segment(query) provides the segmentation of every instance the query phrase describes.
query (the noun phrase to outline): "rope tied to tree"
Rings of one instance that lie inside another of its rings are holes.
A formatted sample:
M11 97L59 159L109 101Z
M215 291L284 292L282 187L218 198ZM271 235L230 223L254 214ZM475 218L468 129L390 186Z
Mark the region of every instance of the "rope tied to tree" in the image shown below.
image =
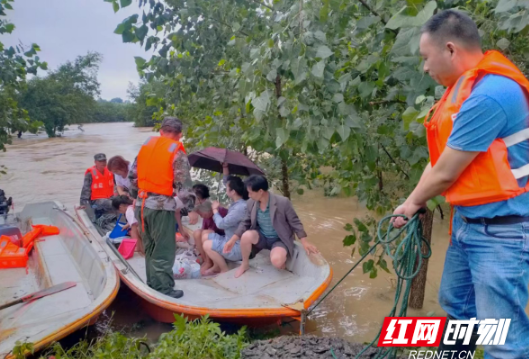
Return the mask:
M393 227L392 223L392 219L399 217L407 218L402 215L389 215L385 217L378 223L377 230L377 241L327 293L304 315L308 317L341 283L360 263L380 245L384 247L385 254L393 260L393 267L397 276L396 290L394 304L388 316L391 317L404 317L407 315L408 303L413 279L418 275L424 260L429 258L432 252L430 245L422 235L422 224L419 216L425 212L425 210L421 210L407 221L406 225L400 228ZM373 359L392 358L396 358L397 352L397 347L379 347ZM355 357L358 358L370 348L376 345L381 334L381 329L376 337ZM426 246L427 252L423 254L423 246Z

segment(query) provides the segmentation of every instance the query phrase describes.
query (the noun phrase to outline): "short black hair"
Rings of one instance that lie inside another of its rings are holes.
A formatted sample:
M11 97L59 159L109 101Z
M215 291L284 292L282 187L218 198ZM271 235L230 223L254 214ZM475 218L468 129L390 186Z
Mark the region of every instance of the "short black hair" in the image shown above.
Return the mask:
M256 192L260 190L268 191L269 187L268 181L265 176L257 175L250 175L244 182L244 183L247 188L251 188L252 191Z
M453 10L444 10L431 17L423 26L420 33L427 33L438 40L444 42L455 40L461 42L470 48L473 49L481 48L481 41L478 29L476 23L467 15L461 12Z
M128 206L133 204L133 201L129 196L125 195L121 195L113 197L112 198L112 205L114 209L119 210L120 205L126 205Z
M239 177L230 175L227 179L227 180L226 184L229 185L229 188L234 191L245 200L249 199L248 198L248 194L246 186L244 184L243 180Z
M199 199L208 199L210 196L209 192L209 188L205 185L201 183L197 184L195 184L192 188L195 193Z

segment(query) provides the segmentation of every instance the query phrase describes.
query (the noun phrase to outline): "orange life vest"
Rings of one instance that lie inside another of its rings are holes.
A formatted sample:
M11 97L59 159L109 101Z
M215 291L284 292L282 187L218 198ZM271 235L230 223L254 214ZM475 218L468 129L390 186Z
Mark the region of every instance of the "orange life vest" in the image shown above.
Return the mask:
M501 201L520 195L529 189L529 184L524 188L519 187L517 179L529 175L529 165L512 170L508 161L508 147L529 139L529 127L508 137L494 140L488 150L479 154L463 172L452 186L443 193L450 205L467 206L479 205ZM517 67L498 51L489 51L475 68L464 73L453 86L447 89L443 97L430 111L433 115L429 122L427 115L425 121L428 144L432 167L436 164L447 143L453 127L453 122L457 120L457 115L464 101L469 97L474 86L487 74L494 74L504 76L513 80L519 84L529 100L529 82Z
M85 175L91 172L92 176L91 200L102 199L107 199L112 197L114 193L114 177L112 173L105 167L103 175L98 171L95 166L86 170Z
M169 196L173 195L174 172L173 167L174 156L181 150L185 152L184 146L181 142L163 137L155 136L149 138L141 148L137 160L138 187L140 192L140 198L143 193L154 193Z

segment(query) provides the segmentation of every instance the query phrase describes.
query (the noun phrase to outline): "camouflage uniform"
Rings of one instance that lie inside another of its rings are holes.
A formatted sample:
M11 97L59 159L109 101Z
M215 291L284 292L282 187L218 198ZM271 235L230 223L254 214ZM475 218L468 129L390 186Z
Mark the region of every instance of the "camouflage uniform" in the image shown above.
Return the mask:
M130 193L132 197L136 199L136 207L135 214L138 221L145 252L145 263L147 278L147 285L157 291L177 298L183 295L183 292L174 290L174 279L172 268L174 264L176 251L176 243L175 239L176 225L175 210L177 210L176 202L173 196L148 193L145 199L138 198L138 182L137 157L129 171L129 179L131 184ZM172 163L174 178L173 184L175 192L184 205L184 210L192 210L195 205L195 195L192 189L192 182L190 172L190 165L186 153L178 150ZM165 125L172 126L181 126L181 121L171 118L166 118L162 123L162 129ZM170 122L174 120L178 121L177 125Z
M188 160L186 153L179 151L175 156L173 164L175 192L184 205L183 211L193 211L195 204L195 195L192 189L192 182L190 172L191 167ZM176 203L174 197L170 196L149 194L145 200L145 208L160 210L175 211L176 207ZM137 164L137 158L135 158L129 173L129 178L131 185L130 193L133 198L136 198L136 205L141 207L143 199L137 198L138 193Z
M111 199L101 199L91 200L92 176L91 170L85 174L84 181L80 197L80 205L85 207L89 217L94 223L101 222L103 228L108 226L107 222L112 222L111 224L115 223L117 215L114 209L113 210ZM93 157L97 160L101 154L98 154Z

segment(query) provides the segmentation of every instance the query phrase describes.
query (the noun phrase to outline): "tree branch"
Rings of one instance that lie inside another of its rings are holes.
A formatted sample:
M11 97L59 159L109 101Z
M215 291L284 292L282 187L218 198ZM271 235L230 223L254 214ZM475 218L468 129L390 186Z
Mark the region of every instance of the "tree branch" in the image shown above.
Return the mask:
M390 159L397 167L398 170L408 179L409 179L409 176L401 167L390 154L387 150L384 145L381 144L382 147L384 151Z
M363 0L359 0L362 4L365 7L374 15L380 18L382 23L385 25L386 25L386 21L373 9Z
M406 103L405 101L395 100L380 100L378 101L373 101L369 102L369 105L373 106L374 105L386 104L393 103Z
M273 11L275 10L272 7L257 0L253 0L251 1L261 6L263 6Z

